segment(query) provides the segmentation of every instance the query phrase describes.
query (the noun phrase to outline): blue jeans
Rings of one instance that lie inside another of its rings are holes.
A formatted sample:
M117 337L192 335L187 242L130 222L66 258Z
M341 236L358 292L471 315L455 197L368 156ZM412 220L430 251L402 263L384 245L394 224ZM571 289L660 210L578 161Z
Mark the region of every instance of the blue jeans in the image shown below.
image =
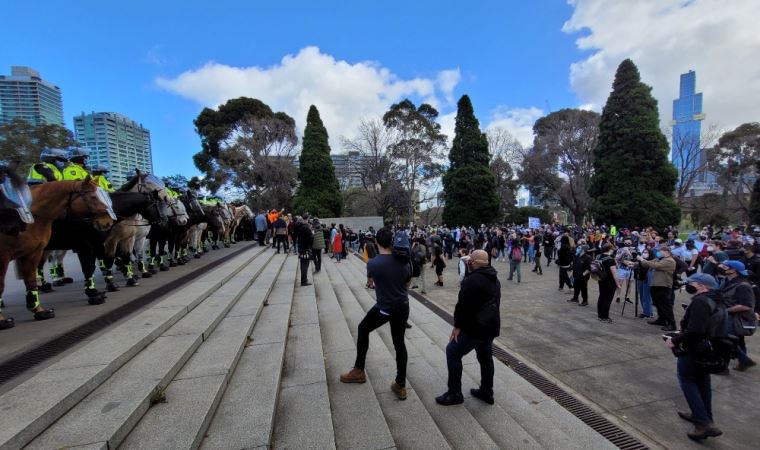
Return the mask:
M692 417L697 424L704 425L713 422L713 418L711 404L711 382L709 373L698 367L691 356L688 355L677 358L677 375L679 383L692 413Z
M335 252L335 258L336 262L340 262L341 256L342 258L342 253L340 252Z
M738 340L735 349L738 362L742 365L748 365L752 361L749 357L747 353L745 340L743 336L737 336ZM736 335L734 331L734 320L733 316L729 314L728 320L726 322L726 335Z
M446 348L447 363L448 369L448 393L457 394L461 394L461 381L463 368L462 363L462 358L474 349L481 369L481 379L480 390L487 396L493 396L493 388L494 366L492 354L492 343L493 339L484 339L476 338L461 332L456 341L450 341Z
M637 280L638 290L643 314L647 316L652 316L652 301L649 283L647 280Z
M519 282L521 281L520 263L510 259L509 262L510 267L510 271L508 280L512 280L514 274L516 271L518 283Z

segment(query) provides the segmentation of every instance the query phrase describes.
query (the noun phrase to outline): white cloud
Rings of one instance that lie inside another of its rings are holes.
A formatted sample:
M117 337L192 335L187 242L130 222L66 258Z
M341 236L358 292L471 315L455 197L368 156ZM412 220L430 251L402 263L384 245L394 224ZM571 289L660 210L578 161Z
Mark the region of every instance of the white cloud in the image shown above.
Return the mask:
M533 133L532 129L535 121L545 115L544 111L536 107L524 108L511 108L504 106L500 106L491 112L491 120L486 128L502 127L510 132L524 147L528 147L532 146L533 140Z
M197 102L203 106L216 107L229 99L244 96L260 99L276 111L284 111L295 119L301 134L309 106L313 104L319 109L321 117L329 133L333 152L340 152L339 136L353 136L361 117L381 117L391 104L406 97L427 101L435 106L441 103L440 96L450 103L461 76L458 69L443 70L431 78L401 79L379 63L368 61L351 63L321 52L317 47L306 47L294 55L285 55L279 63L269 67L234 67L210 61L199 69L186 71L174 78L159 78L155 81L159 87Z
M756 32L760 11L758 0L649 0L627 1L592 0L568 0L574 8L573 16L564 24L563 31L570 33L581 32L576 44L580 49L594 51L587 58L570 66L570 83L583 105L600 111L610 91L616 68L623 59L630 57L639 68L643 81L653 87L653 94L658 100L662 122L668 122L672 115L672 101L678 96L679 75L691 69L697 72L697 92L704 92L704 108L707 116L706 122L728 127L734 127L745 122L760 120L760 47L760 35Z

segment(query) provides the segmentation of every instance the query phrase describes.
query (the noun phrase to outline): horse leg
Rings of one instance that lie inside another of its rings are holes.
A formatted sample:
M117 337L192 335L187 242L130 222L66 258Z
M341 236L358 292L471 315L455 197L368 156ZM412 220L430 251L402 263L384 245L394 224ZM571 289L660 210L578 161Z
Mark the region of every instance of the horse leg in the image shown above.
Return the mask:
M2 313L3 302L2 299L2 295L4 291L5 283L5 278L9 264L9 257L3 255L0 259L0 330L12 328L15 324L14 319L12 318L6 318Z
M96 263L95 252L92 245L87 243L89 245L82 245L77 248L76 251L84 277L84 289L90 305L97 305L105 303L106 296L96 288L94 277Z
M39 297L39 292L37 284L37 268L43 254L43 250L37 250L16 260L17 266L24 280L26 291L26 305L28 310L34 313L34 320L45 320L55 317L54 309L45 309L41 303Z
M134 243L134 237L130 236L120 242L119 247L119 252L123 257L126 262L127 272L127 285L132 287L134 286L138 286L139 282L137 277L133 270L133 257L132 250Z
M64 258L68 251L66 250L61 250L53 253L57 261L57 274L60 280L65 284L70 284L74 282L73 278L65 276L65 273L63 263Z
M45 279L44 264L45 266L45 258L41 256L39 262L36 267L35 270L36 285L39 286L39 291L45 293L54 292L52 284Z

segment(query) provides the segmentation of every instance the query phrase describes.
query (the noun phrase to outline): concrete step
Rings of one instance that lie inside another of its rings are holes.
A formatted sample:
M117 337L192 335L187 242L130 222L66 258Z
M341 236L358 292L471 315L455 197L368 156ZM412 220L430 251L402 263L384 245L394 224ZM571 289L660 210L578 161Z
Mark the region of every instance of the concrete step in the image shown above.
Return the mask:
M197 349L210 335L227 313L271 260L272 253L265 253L243 266L234 276L230 277L209 296L125 364L85 398L30 443L28 449L47 449L73 446L106 441L110 448L117 448L151 405L163 401L166 387ZM162 303L151 309L166 308ZM202 286L211 281L197 281ZM193 298L185 301L194 302Z
M13 449L23 447L83 399L121 367L173 325L188 314L198 304L214 292L266 250L255 246L216 268L202 278L203 282L191 283L168 296L154 307L139 313L100 338L83 346L58 362L48 367L0 397L5 411L13 411L13 414L5 414L3 424L0 428L0 449Z
M441 372L432 367L411 341L412 333L406 338L409 357L407 375L428 412L453 448L498 448L500 447L464 405L446 407L440 406L435 401L435 397L446 391L446 372ZM369 292L353 283L353 291L363 310L367 311L375 304L375 300ZM389 350L393 349L392 339L388 327L380 327L377 332ZM358 278L361 274L354 268L349 268L347 264L337 269L353 271L353 276ZM439 350L440 357L445 361L445 355ZM416 337L424 337L420 333Z
M335 288L326 276L316 276L314 281L327 380L328 390L335 434L336 447L347 449L383 449L394 447L395 443L384 417L381 408L370 383L360 384L343 384L339 379L341 373L349 370L354 364L356 353L356 346L345 320L334 290Z
M448 443L425 408L411 382L407 381L407 400L401 402L389 388L396 375L396 365L395 358L381 340L370 338L365 370L379 402L397 448L430 449L441 449L450 448ZM354 341L356 341L358 326L365 314L348 284L355 284L359 290L363 281L352 277L344 278L343 271L333 264L323 265L337 296L344 319L348 326Z
M253 328L249 344L245 346L236 368L233 372L200 448L218 450L228 449L232 450L258 448L270 448L271 444L274 416L282 371L294 290L297 264L292 263L293 258L289 258L283 267L267 300L267 304ZM229 314L235 313L240 303Z
M279 273L286 255L276 255L260 274L179 372L165 390L165 400L150 408L119 448L126 449L147 449L162 448L193 449L198 448L230 378L245 347L249 336ZM223 287L228 290L237 284L234 279Z
M289 333L287 339L283 372L280 385L279 398L276 406L272 448L314 448L325 449L336 448L334 430L330 408L323 353L314 286L300 286L299 282L295 289L291 314ZM290 264L297 265L301 263L297 259Z

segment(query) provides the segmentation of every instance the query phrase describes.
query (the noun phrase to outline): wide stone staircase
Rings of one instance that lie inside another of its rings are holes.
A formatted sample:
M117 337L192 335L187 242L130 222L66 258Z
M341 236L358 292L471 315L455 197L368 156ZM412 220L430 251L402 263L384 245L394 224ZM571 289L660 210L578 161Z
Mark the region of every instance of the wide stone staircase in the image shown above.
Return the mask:
M406 401L398 400L389 388L395 374L395 360L389 327L382 327L370 337L366 384L341 384L338 375L351 368L356 354L356 326L374 303L374 291L365 289L364 264L354 256L338 264L326 258L311 287L298 284L298 259L254 246L77 349L0 396L0 449L198 449L310 448L379 449L399 448L410 449L610 449L616 447L500 362L496 361L495 405L491 406L469 397L469 387L477 387L481 372L473 354L466 357L463 384L466 399L463 405L445 407L435 404L435 396L445 391L447 374L444 351L451 328L446 322L413 299L406 338L409 357Z

